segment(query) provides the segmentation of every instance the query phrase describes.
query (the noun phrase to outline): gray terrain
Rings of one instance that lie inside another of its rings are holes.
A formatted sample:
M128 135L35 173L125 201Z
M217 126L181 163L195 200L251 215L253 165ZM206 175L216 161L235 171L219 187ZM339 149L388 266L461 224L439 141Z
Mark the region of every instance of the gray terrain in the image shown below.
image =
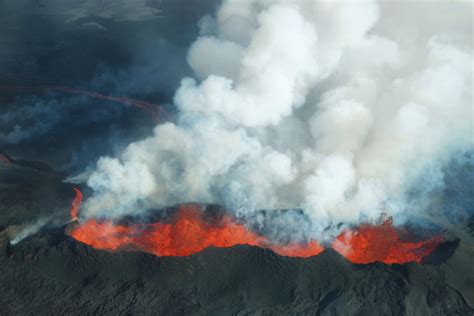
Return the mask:
M422 264L413 263L398 265L388 265L381 263L354 265L332 250L327 250L318 256L307 259L281 257L269 250L246 246L221 249L210 248L189 257L160 257L138 252L110 252L97 250L76 241L65 234L73 192L70 185L61 182L61 177L53 172L29 166L0 167L0 290L0 315L98 314L158 314L173 315L194 314L199 315L248 314L355 315L474 315L474 270L471 264L474 257L473 234L468 225L459 229L464 239L455 238L446 243ZM49 219L47 224L13 246L10 241L26 228L24 222L33 224L42 218Z

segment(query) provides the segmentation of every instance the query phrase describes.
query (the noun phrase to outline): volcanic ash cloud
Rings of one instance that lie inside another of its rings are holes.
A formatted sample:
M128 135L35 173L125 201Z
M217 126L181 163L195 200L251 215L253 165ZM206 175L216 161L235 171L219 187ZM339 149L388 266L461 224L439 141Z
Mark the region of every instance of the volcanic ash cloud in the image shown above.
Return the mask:
M153 136L131 144L118 158L102 157L86 182L95 192L85 203L82 217L112 217L141 212L145 209L191 201L220 204L242 216L251 216L256 209L301 208L321 227L342 221L353 222L378 218L382 209L392 214L411 215L414 209L421 209L422 199L443 186L442 168L453 156L472 150L472 53L471 4L458 2L442 3L372 2L262 1L224 1L214 16L206 16L200 21L201 35L189 48L188 61L195 73L195 78L184 78L173 99L179 112L177 122L157 125Z

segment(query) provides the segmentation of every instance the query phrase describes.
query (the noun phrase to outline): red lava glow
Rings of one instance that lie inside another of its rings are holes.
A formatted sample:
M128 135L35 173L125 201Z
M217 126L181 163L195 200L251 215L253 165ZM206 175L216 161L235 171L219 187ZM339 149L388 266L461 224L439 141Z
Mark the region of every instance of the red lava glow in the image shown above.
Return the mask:
M145 101L132 99L131 98L110 96L104 95L93 91L89 91L72 88L63 86L47 85L41 86L34 86L30 87L22 86L0 86L0 90L19 92L25 93L26 92L39 92L56 91L70 94L74 94L85 95L97 99L106 100L119 103L126 105L131 105L147 111L151 113L155 118L160 119L164 116L164 117L168 117L168 113L161 106L149 103Z
M394 227L391 219L385 221L380 225L374 225L364 224L355 229L349 229L344 231L336 238L332 244L332 248L354 263L365 264L376 262L382 262L388 264L398 264L410 262L416 262L420 263L422 259L435 250L444 240L442 236L438 235L421 240L417 239L408 231L402 228Z
M12 161L6 156L2 154L0 154L0 162L6 165L12 165Z
M73 188L73 189L75 192L75 197L72 203L70 212L71 214L71 220L73 221L77 220L79 210L82 204L83 195L81 191L77 188Z
M127 225L117 224L108 221L100 222L93 219L81 224L69 234L74 238L97 249L112 250L139 250L159 256L187 256L201 251L209 247L227 248L237 245L250 245L270 249L283 256L302 257L309 257L317 255L323 251L323 247L314 241L307 244L297 244L283 245L272 243L266 238L258 235L251 231L228 215L224 215L217 219L209 221L204 218L200 206L196 204L187 204L180 207L171 222Z
M110 221L99 221L95 219L90 219L74 227L69 233L74 239L98 249L113 251L137 250L150 253L159 256L187 256L201 251L209 247L227 248L237 245L249 245L270 249L279 255L291 257L314 257L325 250L318 242L313 240L307 243L278 244L252 231L229 215L224 214L216 218L206 219L199 204L186 204L181 206L169 221L143 224L117 224ZM412 241L416 239L405 229L392 227L392 220L388 220L379 225L363 225L353 230L346 230L334 240L332 247L352 262L364 264L379 261L387 264L413 262L419 262L436 248L444 240L440 235L420 241ZM76 219L81 205L82 193L76 188L76 195L71 208L71 219Z

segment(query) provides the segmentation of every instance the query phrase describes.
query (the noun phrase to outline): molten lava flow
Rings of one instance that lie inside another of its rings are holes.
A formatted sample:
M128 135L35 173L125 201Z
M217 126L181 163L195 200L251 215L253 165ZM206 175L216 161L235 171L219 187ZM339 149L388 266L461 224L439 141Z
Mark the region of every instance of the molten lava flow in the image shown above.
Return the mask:
M277 245L275 244L266 246L271 249L276 253L282 256L293 257L301 257L305 258L315 256L321 253L325 249L317 242L312 240L307 243L293 243L286 245Z
M21 86L0 86L0 90L8 91L21 92L36 92L53 91L57 91L70 94L76 94L85 95L93 98L115 102L127 105L131 105L140 108L149 112L159 121L164 115L165 118L169 114L160 106L143 101L124 97L117 97L104 95L96 92L77 89L63 86L58 86L48 85L46 86L35 86L31 87Z
M71 220L73 221L77 220L78 214L79 211L82 204L83 195L81 191L77 188L73 188L73 189L75 192L75 197L72 203L70 212L71 214Z
M199 205L193 204L188 204L181 206L171 222L163 222L147 224L121 225L107 221L101 222L91 219L72 230L71 235L75 239L98 249L111 250L139 250L161 256L188 256L209 247L224 248L242 244L268 248L283 256L302 257L316 256L324 250L315 240L307 244L298 244L282 245L270 242L267 238L260 236L249 230L243 225L238 223L228 215L224 215L217 219L209 220L205 219Z
M187 256L211 247L227 248L237 245L249 245L270 249L279 255L293 257L311 257L320 254L324 249L319 243L313 240L306 243L278 244L263 236L256 234L227 214L211 219L207 219L198 204L187 204L181 206L170 221L140 224L117 224L110 221L101 221L90 219L72 228L70 235L77 240L98 249L114 251L123 250L137 250L147 252L159 256ZM443 240L442 236L437 236L423 240L417 240L405 229L393 227L391 220L387 220L380 225L372 225L366 224L354 229L345 231L334 240L332 247L352 262L362 264L379 261L387 264L413 262L420 262L427 255L437 248ZM82 201L82 194L79 189L74 188L76 195L71 208L71 218L76 221Z
M332 247L349 260L355 263L364 264L375 262L383 262L387 264L414 262L421 262L423 258L436 249L443 240L443 236L436 236L422 240L415 240L414 236L404 229L393 227L391 218L378 226L366 224L354 229L348 229L341 233L333 242Z

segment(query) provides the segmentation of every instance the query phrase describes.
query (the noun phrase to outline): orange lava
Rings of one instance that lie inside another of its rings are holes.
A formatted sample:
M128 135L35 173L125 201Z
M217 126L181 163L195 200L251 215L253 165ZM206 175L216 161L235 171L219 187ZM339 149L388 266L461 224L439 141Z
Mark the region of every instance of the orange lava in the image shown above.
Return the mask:
M75 197L72 203L70 212L71 214L71 220L73 221L77 220L79 210L82 204L83 195L81 191L77 188L73 188L73 189L75 192Z
M100 222L93 219L81 224L71 232L71 236L77 240L98 249L111 250L139 250L159 256L187 256L201 251L209 247L227 248L237 245L250 245L270 249L283 256L302 257L309 257L317 255L323 251L323 247L314 241L306 245L302 244L279 245L271 242L267 239L247 229L244 225L237 223L228 215L224 215L220 218L210 222L204 219L199 205L188 204L180 207L175 217L170 223L160 223L125 225L114 224L108 221Z
M444 239L441 235L435 236L421 240L417 240L410 232L405 229L394 227L391 219L385 221L380 225L373 225L365 224L355 229L349 229L344 231L336 238L332 244L332 248L337 251L353 263L366 264L376 262L382 262L388 264L398 264L410 262L416 262L420 263L422 259L435 250Z
M166 222L131 224L117 224L110 221L99 221L95 219L90 219L78 225L71 230L70 234L74 239L98 249L113 251L137 250L160 256L187 256L201 251L209 247L227 248L237 245L249 245L270 249L279 255L291 257L311 257L320 254L324 249L317 241L312 240L307 243L278 244L252 231L229 215L225 214L207 219L199 204L186 204L180 206L176 213ZM406 229L394 227L391 220L386 220L380 225L374 225L364 224L357 228L345 230L332 242L332 248L354 263L365 264L379 261L388 264L414 262L421 262L423 258L436 249L443 240L442 236L436 236L422 240L417 239ZM82 200L82 194L79 189L75 189L76 195L71 207L71 216L73 220L77 219Z
M70 232L70 236L77 240L98 249L114 251L123 250L139 250L159 256L187 256L201 251L209 247L227 248L237 245L248 245L271 249L276 253L283 256L300 257L309 257L316 256L325 249L315 241L304 244L297 243L285 245L275 243L251 231L244 225L237 222L229 215L223 215L211 220L204 218L204 214L198 204L186 204L181 206L170 222L163 222L144 224L135 224L131 225L115 224L109 221L99 221L92 219L80 224ZM76 189L76 197L71 208L71 218L76 220L82 197L79 190Z

